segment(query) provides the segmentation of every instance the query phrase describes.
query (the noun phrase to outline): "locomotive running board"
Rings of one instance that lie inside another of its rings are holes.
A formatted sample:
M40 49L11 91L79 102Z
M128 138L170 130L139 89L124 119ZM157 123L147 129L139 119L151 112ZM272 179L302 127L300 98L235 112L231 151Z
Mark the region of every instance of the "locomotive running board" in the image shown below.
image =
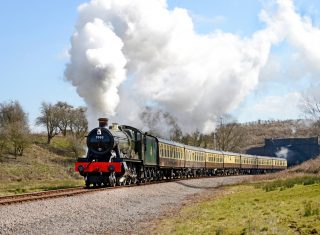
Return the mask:
M142 163L142 160L135 159L131 159L123 158L122 161L125 162L129 162Z

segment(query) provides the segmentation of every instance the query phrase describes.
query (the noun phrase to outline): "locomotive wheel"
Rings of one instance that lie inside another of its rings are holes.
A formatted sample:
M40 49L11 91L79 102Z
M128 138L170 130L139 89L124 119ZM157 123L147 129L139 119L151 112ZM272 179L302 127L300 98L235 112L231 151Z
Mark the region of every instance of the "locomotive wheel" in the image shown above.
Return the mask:
M125 181L127 181L127 185L130 186L132 182L131 178L130 178Z
M121 186L120 177L116 177L116 184L117 186Z
M85 187L88 188L90 187L90 182L86 180L85 183Z
M115 173L114 172L110 174L109 179L109 184L111 187L115 187L116 185L116 180Z

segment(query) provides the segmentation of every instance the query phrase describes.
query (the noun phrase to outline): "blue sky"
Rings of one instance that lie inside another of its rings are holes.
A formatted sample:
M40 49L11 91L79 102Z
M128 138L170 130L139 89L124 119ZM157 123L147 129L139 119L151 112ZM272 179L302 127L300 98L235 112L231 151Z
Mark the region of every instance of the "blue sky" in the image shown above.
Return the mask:
M70 37L74 31L74 27L77 17L77 6L86 1L74 0L55 0L47 1L33 0L25 1L12 0L8 1L2 1L0 11L0 27L1 31L0 44L0 102L7 102L11 100L16 100L20 102L25 110L29 115L30 123L33 124L35 119L39 114L41 102L50 102L65 101L76 106L85 105L84 101L79 96L73 86L64 80L64 73L65 65L68 61L67 51L70 46ZM315 85L316 81L310 78L314 74L301 73L298 78L293 81L287 78L291 72L291 67L295 62L290 62L296 51L293 47L284 42L272 48L271 58L275 58L276 63L281 69L275 70L280 78L265 82L261 82L257 87L232 113L241 122L259 119L272 119L299 118L300 114L297 108L291 107L287 114L276 109L265 110L263 105L275 104L278 96L286 97L298 92L303 92ZM265 23L259 21L259 12L268 5L268 1L250 0L228 0L224 1L212 0L168 0L169 9L179 7L188 9L189 13L193 17L196 33L205 34L218 30L238 35L242 37L249 37L256 31L265 27ZM310 17L314 26L319 28L320 18L320 0L295 0L294 4L298 13ZM248 114L253 107L260 110L260 114L256 112Z

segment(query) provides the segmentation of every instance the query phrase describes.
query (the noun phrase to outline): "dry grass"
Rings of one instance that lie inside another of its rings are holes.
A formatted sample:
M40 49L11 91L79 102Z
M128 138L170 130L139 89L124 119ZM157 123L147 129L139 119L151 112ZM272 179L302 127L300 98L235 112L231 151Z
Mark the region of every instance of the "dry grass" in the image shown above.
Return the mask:
M288 169L288 173L289 172L299 173L300 172L312 174L319 174L320 172L320 156L317 157L317 158L309 160L309 161L304 162L301 164L292 168Z
M46 139L41 136L33 136L33 143L30 147L26 149L23 156L15 157L12 155L5 155L0 157L0 195L46 190L48 188L60 188L83 185L83 180L74 170L74 163L76 159L69 151L66 142L63 138L57 138L53 140L52 144L49 145L45 144Z

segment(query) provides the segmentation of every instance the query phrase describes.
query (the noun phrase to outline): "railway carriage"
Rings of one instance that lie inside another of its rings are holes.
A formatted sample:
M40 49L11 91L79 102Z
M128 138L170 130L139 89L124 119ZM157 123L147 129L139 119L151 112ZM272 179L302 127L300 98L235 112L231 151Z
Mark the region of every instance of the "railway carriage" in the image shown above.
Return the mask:
M203 175L205 172L205 168L206 154L205 149L191 146L185 145L185 167L188 173L187 175L193 176L194 177L198 175Z
M233 174L238 173L241 167L240 161L241 159L241 155L237 153L226 152L222 152L222 153L224 156L224 164L223 166L227 174Z
M271 171L273 168L273 164L272 166L273 161L271 157L258 156L257 159L258 165L257 163L257 168L259 172L265 172L269 170Z
M287 167L287 161L285 159L277 158L273 158L272 161L273 161L272 165L274 170L280 170Z
M107 127L107 118L100 118L98 127L89 132L87 139L88 152L86 158L79 158L75 165L75 169L84 177L87 188L91 185L97 186L106 185L111 186L141 182L151 180L178 178L191 176L193 177L207 175L223 175L245 173L258 173L271 172L287 168L287 160L283 159L234 153L230 152L212 150L186 145L156 137L131 126L113 124L111 127Z
M219 151L206 149L206 166L205 166L207 170L210 175L215 175L219 174L219 175L223 173L222 171L224 162L224 157L223 152Z
M185 162L185 154L184 150L185 146L182 144L171 141L166 140L161 138L157 138L158 143L159 147L159 164L160 172L165 176L169 178L170 178L174 177L178 175L181 176L184 174Z
M241 171L244 173L250 173L255 169L257 169L257 163L258 165L257 158L258 157L254 156L245 154L241 154L241 163L240 161L241 167Z
M209 168L223 168L223 153L220 151L210 150L206 150L206 167Z

